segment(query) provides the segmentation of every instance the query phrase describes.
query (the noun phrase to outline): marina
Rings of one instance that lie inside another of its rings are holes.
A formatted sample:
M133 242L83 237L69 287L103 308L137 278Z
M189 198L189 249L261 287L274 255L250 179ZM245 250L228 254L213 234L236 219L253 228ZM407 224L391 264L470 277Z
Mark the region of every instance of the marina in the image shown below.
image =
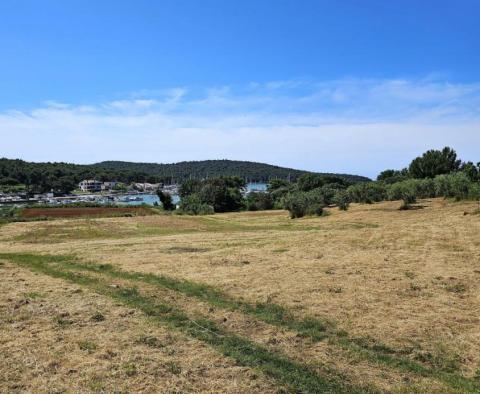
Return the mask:
M26 194L6 195L0 194L0 205L14 206L37 205L59 206L73 204L92 204L126 206L131 206L146 205L153 206L161 204L158 195L152 192L142 192L136 191L125 193L102 193L74 194L63 196L54 196L53 193L37 194L30 198ZM246 195L253 192L265 192L267 189L267 183L256 183L252 182L247 184L243 192ZM170 185L161 190L171 195L173 204L179 204L180 198L177 185Z

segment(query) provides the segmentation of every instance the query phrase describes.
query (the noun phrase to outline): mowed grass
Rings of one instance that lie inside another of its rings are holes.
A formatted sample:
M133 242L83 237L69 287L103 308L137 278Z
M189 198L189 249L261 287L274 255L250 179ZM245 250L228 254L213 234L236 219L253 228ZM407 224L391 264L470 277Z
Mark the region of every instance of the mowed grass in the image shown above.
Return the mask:
M78 284L88 284L102 294L107 294L118 300L119 296L114 290L98 287L99 280L74 274L68 271L82 271L99 273L104 277L129 280L137 284L146 283L169 289L206 302L212 306L246 314L270 324L295 331L302 337L308 338L315 342L327 339L332 343L345 349L368 361L425 377L431 377L441 380L451 387L469 392L477 392L480 388L480 383L473 379L468 379L456 373L457 367L449 360L442 360L442 355L433 355L437 362L433 365L428 363L429 359L423 359L424 363L408 359L404 350L394 349L366 338L353 338L343 330L338 330L333 322L311 318L296 318L292 312L282 306L272 303L261 303L253 304L234 298L223 292L210 286L159 275L120 271L109 264L83 263L71 256L53 255L13 254L0 254L0 257L54 277L64 278ZM144 297L140 297L137 287L120 291L120 299L128 305L136 306L149 316L155 315L154 308L174 314L163 322L171 323L171 319L178 323L177 319L186 320L186 316L166 305L155 305ZM219 336L219 329L212 321L202 320L201 324L194 322L195 327ZM330 387L313 379L313 386L301 384L297 389L303 392L315 392L315 388L326 390ZM266 370L273 376L290 375L292 366L288 366L286 371L272 372L269 365ZM265 361L258 354L253 357L262 365ZM338 385L334 391L340 392L345 389ZM294 382L303 381L301 377L293 377ZM282 378L287 384L292 385L288 378ZM173 327L185 328L177 324ZM354 387L348 387L351 393ZM231 349L235 355L237 350ZM230 349L225 354L230 355ZM366 387L361 391L367 391ZM374 391L370 387L368 391Z
M106 392L159 392L159 386L162 392L227 392L232 394L254 392L277 392L276 385L256 371L237 365L234 361L203 342L189 337L145 317L143 313L112 298L98 294L89 288L3 261L0 270L2 280L0 292L0 392L77 392L81 393Z
M255 356L247 362L238 354L208 340L205 344L248 368L257 369L279 386L295 391L314 392L320 388L328 391L479 392L480 370L478 326L480 311L478 279L480 275L480 224L474 203L455 203L436 199L422 202L423 210L398 211L399 202L355 206L348 212L331 211L328 217L291 220L283 211L225 214L202 217L163 215L147 217L55 221L46 223L11 223L0 230L1 259L66 281L70 281L117 301L127 303L111 294L126 288L137 288L137 295L154 308L160 304L185 316L197 329L237 338L234 343ZM267 334L285 332L296 341L273 346L258 343L258 320ZM222 323L205 312L209 308L241 316L248 329ZM83 278L100 282L105 289L81 282ZM188 329L171 326L172 330L191 336ZM296 367L308 370L308 375L297 376ZM148 309L128 303L148 316ZM109 283L123 283L120 288L110 288ZM179 302L175 293L191 300Z
M40 273L86 287L91 290L142 311L150 319L165 325L171 329L178 330L213 347L225 355L232 358L241 365L258 369L270 377L277 380L288 389L296 392L309 393L325 392L338 393L375 392L369 388L359 388L346 384L345 379L339 379L335 376L321 376L313 371L308 365L298 363L285 356L273 353L246 338L225 331L218 327L213 321L206 319L191 320L187 315L168 304L157 302L140 294L137 288L112 287L106 282L90 276L60 269L68 259L62 256L9 255L1 253L0 257ZM79 343L80 349L89 352L95 351L96 345L90 341L83 341ZM57 263L57 266L49 264L49 262Z
M24 230L10 239L14 241L28 243L58 243L79 240L117 239L143 237L166 236L180 234L201 233L205 232L214 233L248 232L269 231L309 231L335 229L342 230L347 230L369 228L376 228L378 224L358 222L327 223L310 222L307 217L301 221L286 221L284 217L279 217L273 213L262 217L257 214L247 213L205 216L196 217L166 214L147 217L139 217L134 221L123 218L115 219L103 219L94 217L85 219L48 221L24 226Z

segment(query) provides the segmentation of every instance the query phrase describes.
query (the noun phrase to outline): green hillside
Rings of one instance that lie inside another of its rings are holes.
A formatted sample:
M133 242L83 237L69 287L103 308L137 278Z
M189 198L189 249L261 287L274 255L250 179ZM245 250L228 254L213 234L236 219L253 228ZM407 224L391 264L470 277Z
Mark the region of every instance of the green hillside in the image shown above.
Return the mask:
M118 161L106 161L92 165L95 167L108 170L136 172L171 180L171 182L180 182L186 179L193 178L199 179L222 176L240 176L248 181L261 182L268 182L269 180L277 178L295 180L300 176L309 172L301 170L276 166L257 162L226 160L206 160L202 161L188 161L170 164L142 163L137 163ZM357 182L368 181L369 179L362 176L346 174L342 174L322 173L322 174L340 176L352 182Z
M219 160L194 161L171 164L139 163L116 161L109 161L88 165L83 165L64 163L36 163L2 158L0 162L0 191L8 192L26 190L30 192L46 192L52 190L59 193L68 192L76 188L79 182L84 179L96 179L102 181L109 181L113 180L127 183L136 182L163 183L167 184L180 183L187 179L201 179L214 177L235 175L243 178L249 182L266 182L277 178L295 180L307 171L286 168L260 163L241 161ZM339 175L352 182L368 181L368 178L354 175L342 174L325 174L329 175Z

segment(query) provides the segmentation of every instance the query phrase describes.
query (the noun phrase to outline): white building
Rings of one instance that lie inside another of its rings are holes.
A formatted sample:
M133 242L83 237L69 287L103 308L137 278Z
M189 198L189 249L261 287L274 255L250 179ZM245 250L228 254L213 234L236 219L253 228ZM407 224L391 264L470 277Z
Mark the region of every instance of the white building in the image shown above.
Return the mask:
M83 180L78 185L81 190L85 192L100 192L102 189L103 183L99 181L95 180Z

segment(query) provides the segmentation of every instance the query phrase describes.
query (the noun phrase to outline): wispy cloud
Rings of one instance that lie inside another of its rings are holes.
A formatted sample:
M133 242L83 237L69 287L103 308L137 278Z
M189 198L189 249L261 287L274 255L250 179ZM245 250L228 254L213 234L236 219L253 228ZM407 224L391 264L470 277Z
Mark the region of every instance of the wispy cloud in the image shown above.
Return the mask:
M379 80L373 79L347 79L323 82L302 80L274 81L267 83L252 83L245 86L225 86L196 89L181 87L166 90L135 92L120 100L86 105L75 105L51 101L30 110L11 110L0 113L0 156L19 157L31 160L90 162L108 159L165 162L212 158L229 158L261 161L320 171L338 171L360 173L373 176L382 168L404 166L411 157L430 147L453 146L467 159L480 160L480 83L456 84L432 78L414 80L402 79Z

